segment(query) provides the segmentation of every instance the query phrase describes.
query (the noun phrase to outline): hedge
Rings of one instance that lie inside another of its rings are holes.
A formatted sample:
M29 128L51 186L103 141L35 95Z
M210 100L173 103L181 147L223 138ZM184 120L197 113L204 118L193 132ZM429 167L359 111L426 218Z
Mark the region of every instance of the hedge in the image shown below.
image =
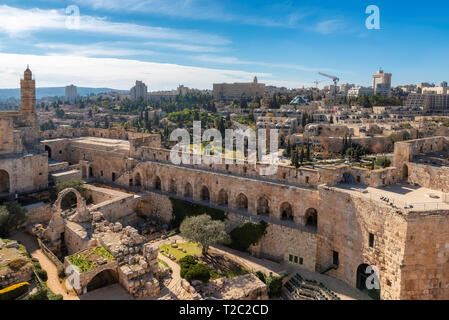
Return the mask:
M29 288L29 283L27 282L21 282L23 283L16 284L6 288L0 290L0 299L1 301L8 300L13 300L17 298L27 292L28 292Z
M171 226L174 228L178 228L186 217L196 216L201 215L206 213L211 216L213 220L218 220L223 221L227 218L225 212L221 210L216 209L182 200L178 199L170 198L172 204L173 212L173 219L171 222Z
M179 260L179 262L181 267L180 276L188 281L193 280L199 280L205 282L209 281L211 277L211 272L209 268L205 264L199 263L197 259L190 255L188 255Z
M210 270L205 264L199 263L192 266L185 275L185 279L189 281L192 280L199 280L203 282L208 282L211 277Z
M230 247L237 250L244 251L248 250L249 247L258 243L261 238L266 234L267 223L264 221L257 223L247 221L238 227L232 230L230 234L232 242L231 241Z

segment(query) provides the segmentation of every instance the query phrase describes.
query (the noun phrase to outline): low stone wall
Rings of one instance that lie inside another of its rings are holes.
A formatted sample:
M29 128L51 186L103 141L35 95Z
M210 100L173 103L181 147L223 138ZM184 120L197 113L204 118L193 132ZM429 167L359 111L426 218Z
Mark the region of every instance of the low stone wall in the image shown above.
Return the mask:
M136 205L135 209L138 214L155 218L163 222L168 223L173 219L173 209L172 204L169 197L160 194L154 193L149 193L147 196L140 198Z
M315 271L317 248L317 234L305 232L300 230L278 225L268 224L266 235L261 239L257 245L251 246L249 250L255 255L262 258L265 258L279 262L285 261L289 261L290 255L293 257L298 257L297 264L302 267L308 270Z
M27 219L25 223L25 225L29 225L41 223L48 223L51 219L52 216L51 205L46 203L41 202L39 203L33 204L26 206L22 207L27 211Z
M423 187L449 193L449 168L445 167L440 167L436 166L426 165L415 163L407 163L408 171L408 182L412 184L417 184Z

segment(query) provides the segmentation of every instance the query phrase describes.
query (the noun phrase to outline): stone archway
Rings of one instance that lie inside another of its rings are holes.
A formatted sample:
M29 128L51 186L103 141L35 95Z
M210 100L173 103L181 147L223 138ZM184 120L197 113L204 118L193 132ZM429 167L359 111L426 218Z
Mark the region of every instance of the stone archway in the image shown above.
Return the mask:
M0 169L0 194L3 193L10 193L10 178L9 173L5 170Z
M80 222L85 222L90 220L90 215L86 205L86 202L79 192L79 191L73 188L69 188L62 190L58 195L58 197L56 201L53 206L54 211L57 212L61 213L62 211L61 203L64 197L70 193L71 193L75 194L77 202L76 206L77 208L77 213L72 219L73 221Z
M177 194L177 190L176 181L173 179L171 179L169 185L169 191L170 193Z
M293 210L291 204L287 202L285 202L281 204L280 209L281 216L281 220L293 221L294 219Z
M154 180L154 184L153 185L155 190L162 190L162 187L161 180L157 175Z
M138 172L137 172L134 177L134 186L139 187L143 186L142 185L142 178L140 173Z
M219 193L218 192L217 204L220 205L224 206L228 206L228 195L226 191L227 190L221 189Z
M244 210L248 210L248 199L246 195L242 193L241 193L237 196L236 201L236 205L237 209Z
M264 196L263 196L259 198L257 202L257 213L258 215L269 216L270 214L269 200Z
M90 279L86 286L86 291L88 292L92 291L117 283L117 275L115 270L111 269L106 269L98 273Z
M205 186L203 186L201 190L200 200L201 199L203 201L210 201L210 194L209 189Z
M310 208L306 210L305 217L305 225L315 229L316 231L318 225L317 210L313 208Z
M406 179L404 180L408 179L409 175L409 172L407 164L404 164L402 170L402 175L403 179Z
M49 160L50 159L52 158L52 152L51 148L47 145L45 145L45 151L47 152Z
M188 198L192 198L193 196L193 192L192 185L189 183L187 183L184 189L184 197Z
M357 268L356 281L356 288L369 295L373 299L380 300L380 280L378 274L375 273L374 270L370 270L368 264L362 264ZM368 285L374 286L370 289L368 289ZM377 284L377 289L376 287Z

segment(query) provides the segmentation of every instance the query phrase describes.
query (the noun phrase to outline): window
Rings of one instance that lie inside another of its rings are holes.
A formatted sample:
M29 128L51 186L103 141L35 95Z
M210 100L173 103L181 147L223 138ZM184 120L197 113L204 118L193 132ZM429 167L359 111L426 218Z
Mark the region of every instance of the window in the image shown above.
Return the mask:
M369 236L369 247L373 248L374 246L374 234L370 233Z
M101 169L100 175L103 176L103 171Z
M116 176L115 172L112 172L112 181L115 181L116 177Z
M357 183L360 183L361 181L360 175L359 177L358 175L356 179Z
M309 177L307 175L306 180L306 184L309 184Z
M302 265L303 263L303 259L301 256L299 259L299 264Z
M289 261L292 262L293 261L293 257L290 253L289 257Z
M298 263L298 258L296 255L294 258L294 263Z
M333 264L337 266L339 265L339 253L335 251L333 251Z

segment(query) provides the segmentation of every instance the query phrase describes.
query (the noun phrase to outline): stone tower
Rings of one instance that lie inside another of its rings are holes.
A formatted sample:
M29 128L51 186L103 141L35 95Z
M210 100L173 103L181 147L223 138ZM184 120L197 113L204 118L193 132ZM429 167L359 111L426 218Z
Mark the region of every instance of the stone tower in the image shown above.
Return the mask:
M22 113L27 126L33 126L31 127L37 126L37 117L35 107L36 103L35 80L32 79L32 73L28 66L24 73L24 78L20 81L21 89L21 113Z

